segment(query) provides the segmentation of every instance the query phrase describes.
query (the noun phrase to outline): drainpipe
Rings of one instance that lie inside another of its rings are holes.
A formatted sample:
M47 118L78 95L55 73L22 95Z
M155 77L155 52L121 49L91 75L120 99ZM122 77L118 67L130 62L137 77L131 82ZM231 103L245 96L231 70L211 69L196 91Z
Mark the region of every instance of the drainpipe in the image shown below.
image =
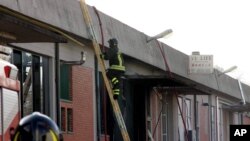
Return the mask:
M56 102L56 120L59 127L60 128L61 119L60 118L60 63L59 48L59 43L55 43L55 86Z
M219 103L218 96L216 96L216 121L217 135L217 141L220 141L220 135L219 122L220 118L219 120L220 116L219 118Z
M71 65L81 65L85 63L86 59L86 53L85 52L81 52L81 59L78 61L62 61L62 64Z
M197 127L197 97L195 93L194 95L194 122L195 130L195 134L196 140L198 140L198 136Z
M97 121L98 121L97 125L97 129L98 141L101 141L101 108L100 104L101 106L100 101L101 103L100 92L99 77L100 77L99 75L98 68L98 64L96 56L94 56L94 64L95 68L94 66L95 71L94 69L95 73L95 89L97 104Z
M210 125L212 125L213 124L212 119L214 118L214 120L217 118L212 117L215 116L211 113L214 112L215 109L214 108L212 112L212 104L213 106L212 101L212 95L209 95L208 98L209 112ZM209 132L210 136L209 137L211 141L213 136L212 133L212 129L213 131L212 126L209 126ZM214 121L214 124L215 124L216 121Z

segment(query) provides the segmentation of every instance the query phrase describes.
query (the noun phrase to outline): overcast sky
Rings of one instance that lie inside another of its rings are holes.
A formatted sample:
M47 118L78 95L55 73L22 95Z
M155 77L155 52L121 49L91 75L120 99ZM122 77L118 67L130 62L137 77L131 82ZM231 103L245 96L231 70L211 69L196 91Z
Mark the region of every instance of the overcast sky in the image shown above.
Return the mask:
M235 65L239 68L227 74L239 79L244 82L250 84L250 63L246 61L250 59L250 53L249 49L250 45L250 7L249 0L86 0L87 5L95 6L98 10L150 36L153 36L167 29L173 29L173 34L166 39L160 40L172 47L188 55L191 55L192 51L198 51L203 55L214 55L214 66L219 66L225 70Z

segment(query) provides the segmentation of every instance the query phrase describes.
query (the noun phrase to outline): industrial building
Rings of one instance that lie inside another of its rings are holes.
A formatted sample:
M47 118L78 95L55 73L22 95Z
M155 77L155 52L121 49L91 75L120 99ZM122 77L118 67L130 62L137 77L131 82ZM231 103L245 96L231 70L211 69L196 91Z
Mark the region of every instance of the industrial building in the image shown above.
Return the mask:
M53 118L61 128L65 141L79 140L90 141L122 140L119 129L115 123L100 71L81 10L79 2L74 0L0 0L0 41L2 45L12 48L11 62L19 69L21 108L22 117L35 111L39 111ZM124 56L126 71L123 81L123 93L119 98L120 106L131 141L184 141L188 140L205 141L229 141L229 128L231 124L250 124L249 104L250 100L250 87L216 69L211 73L206 74L192 73L188 72L189 62L189 56L163 43L158 44L155 39L147 43L148 36L141 32L99 11L100 22L93 7L88 7L93 21L96 36L100 45L102 44L102 38L104 38L104 45L103 49L108 47L107 40L114 37L119 41L119 47ZM65 33L85 45L81 46L65 37Z

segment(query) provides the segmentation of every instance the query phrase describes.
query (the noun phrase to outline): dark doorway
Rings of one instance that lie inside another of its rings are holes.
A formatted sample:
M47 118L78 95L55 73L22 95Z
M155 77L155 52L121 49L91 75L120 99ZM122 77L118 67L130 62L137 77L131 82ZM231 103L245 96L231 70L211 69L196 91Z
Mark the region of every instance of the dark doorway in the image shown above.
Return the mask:
M137 141L146 141L146 114L146 97L148 94L148 86L139 83L138 85L135 80L133 87L133 91L132 95L134 96L134 106L133 111L134 111L133 115L134 127L134 140Z
M146 103L146 98L149 94L150 87L149 83L144 83L143 81L137 80L123 79L123 88L122 93L119 97L118 100L123 117L131 141L146 141L146 108L147 110ZM105 89L102 78L101 76L99 81L100 85L100 104L101 110L99 114L101 118L101 134L105 134L106 131L109 136L110 136L110 141L115 141L122 140L122 138L120 130L118 126L115 118L113 114L113 110L106 92L105 93ZM106 96L106 101L104 104L103 98L104 100L104 96ZM107 125L105 128L105 124Z

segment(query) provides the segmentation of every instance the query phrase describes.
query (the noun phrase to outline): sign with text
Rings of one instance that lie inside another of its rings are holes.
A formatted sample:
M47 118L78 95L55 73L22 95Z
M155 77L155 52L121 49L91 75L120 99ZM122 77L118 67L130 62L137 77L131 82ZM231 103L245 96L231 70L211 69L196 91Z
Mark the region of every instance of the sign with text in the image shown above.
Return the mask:
M213 55L190 55L189 58L189 66L188 70L189 74L208 74L213 73Z
M250 125L230 125L230 141L249 141L250 137Z

